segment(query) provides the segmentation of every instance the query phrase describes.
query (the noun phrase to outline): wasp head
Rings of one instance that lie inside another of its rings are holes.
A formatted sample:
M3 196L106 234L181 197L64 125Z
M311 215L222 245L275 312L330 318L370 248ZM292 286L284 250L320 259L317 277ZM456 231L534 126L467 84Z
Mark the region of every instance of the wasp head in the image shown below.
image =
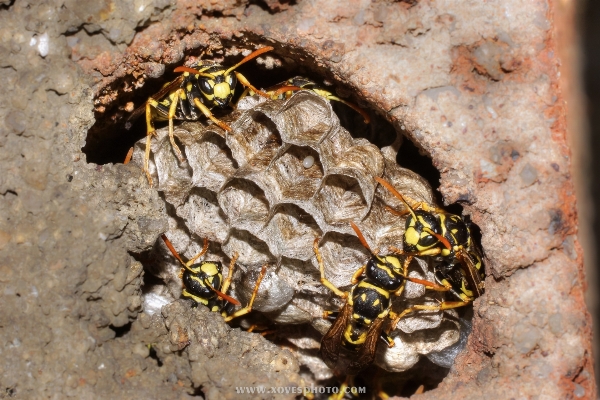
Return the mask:
M204 97L208 100L208 104L222 108L227 107L231 102L235 89L237 83L237 79L234 73L223 70L212 74L212 77L201 77L198 81L198 85Z
M416 210L407 217L405 227L405 231L403 239L403 248L409 252L421 252L436 246L439 242L438 238L432 234L432 232L438 234L441 232L438 219L431 213L420 210Z

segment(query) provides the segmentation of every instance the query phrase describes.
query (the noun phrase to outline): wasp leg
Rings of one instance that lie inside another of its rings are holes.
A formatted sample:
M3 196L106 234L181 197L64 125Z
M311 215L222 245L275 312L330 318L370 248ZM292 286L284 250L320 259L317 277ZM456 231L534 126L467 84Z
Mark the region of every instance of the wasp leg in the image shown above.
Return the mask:
M265 336L276 333L278 331L275 329L270 329L269 331L268 327L260 326L256 324L253 324L248 328L247 332L252 332L257 331L261 336Z
M394 346L395 344L393 338L389 336L390 335L386 332L381 331L380 338L384 341L385 341L389 348L395 347Z
M224 130L228 132L232 130L230 126L216 118L212 113L199 99L195 98L194 99L194 105L209 119Z
M397 324L403 317L412 312L421 310L440 311L456 308L462 307L467 305L471 303L471 301L466 301L446 302L444 301L437 305L416 305L406 309L401 313L396 316L390 326L390 331L393 331L396 327Z
M348 298L348 293L340 290L331 283L325 276L324 269L324 265L319 249L318 245L320 238L315 238L313 245L313 249L317 258L319 264L321 276L320 280L322 284L328 288L338 296L342 298Z
M412 261L413 257L412 255L408 255L403 264L403 275L405 278L402 283L398 290L394 291L395 296L400 296L403 292L405 288L408 272L408 267ZM394 253L403 254L404 254L403 250L398 249L392 246L391 249Z
M366 264L361 267L353 274L351 282L354 285L358 283L360 279L360 277L364 272L366 268Z
M245 89L240 96L234 106L234 108L238 109L237 108L238 103L244 98L248 96L251 96L255 94L250 88L245 88Z
M228 275L224 282L223 281L222 289L221 287L222 292L226 294L230 285L231 282L236 261L238 259L239 255L236 251L232 256L230 263L228 271Z
M235 312L235 313L224 318L225 322L229 322L233 319L241 316L247 314L252 311L252 307L260 285L263 278L266 273L266 265L264 265L257 280L253 291L252 296L247 306Z
M245 87L251 90L255 93L259 95L268 99L272 98L269 94L262 91L256 88L240 73L236 71L234 72L239 82Z
M334 394L329 397L329 400L343 400L347 391L352 393L353 397L357 397L355 392L349 391L348 390L348 388L353 388L354 386L354 375L347 375L346 379L344 381L340 387L338 392Z
M178 146L174 140L174 131L173 120L175 116L178 104L184 94L184 89L179 89L174 92L173 96L173 100L171 102L168 115L169 131L169 138L173 148L175 149L177 156L182 163L185 160Z
M403 255L407 255L411 257L413 256L404 252L403 250L393 246L389 246L390 250L395 254ZM410 260L412 261L412 257Z
M144 171L147 177L150 187L153 187L153 183L152 178L149 171L149 162L151 147L151 138L155 131L153 123L152 112L152 107L156 108L159 103L155 99L149 98L146 104L146 115L147 133L145 154L144 161Z

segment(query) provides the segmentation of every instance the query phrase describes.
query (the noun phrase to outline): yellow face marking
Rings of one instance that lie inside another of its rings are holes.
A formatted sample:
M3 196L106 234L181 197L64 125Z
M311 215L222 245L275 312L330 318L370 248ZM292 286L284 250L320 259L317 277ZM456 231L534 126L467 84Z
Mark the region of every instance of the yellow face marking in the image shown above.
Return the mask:
M411 245L417 245L419 241L420 238L418 233L416 229L413 228L415 227L409 227L405 232L405 242Z
M214 97L221 99L225 99L229 96L231 92L231 88L228 83L224 82L215 85L213 89Z
M214 263L203 263L201 267L201 271L205 273L210 276L213 276L218 274L219 273L218 266Z

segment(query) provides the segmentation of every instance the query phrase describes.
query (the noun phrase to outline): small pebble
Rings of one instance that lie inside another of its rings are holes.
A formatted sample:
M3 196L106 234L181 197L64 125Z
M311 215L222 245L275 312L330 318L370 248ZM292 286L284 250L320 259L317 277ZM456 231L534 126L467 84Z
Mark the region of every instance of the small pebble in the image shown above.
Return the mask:
M538 175L537 171L531 164L527 163L520 173L520 176L524 185L525 186L529 186L533 184L538 179Z
M580 385L576 383L575 384L574 395L579 398L583 397L585 394L585 389Z
M304 168L308 169L309 168L313 166L315 160L313 156L308 156L304 158L303 163Z

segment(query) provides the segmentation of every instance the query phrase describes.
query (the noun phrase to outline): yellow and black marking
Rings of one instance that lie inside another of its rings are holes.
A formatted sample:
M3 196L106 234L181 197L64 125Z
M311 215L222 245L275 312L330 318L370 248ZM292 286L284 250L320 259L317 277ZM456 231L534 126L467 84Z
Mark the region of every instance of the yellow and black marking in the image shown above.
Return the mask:
M294 92L301 90L309 90L330 101L336 101L344 104L359 113L367 124L370 122L370 117L366 112L356 105L340 98L331 92L320 86L310 79L300 76L296 76L278 84L266 90L266 94L272 99L288 99L292 96ZM247 95L253 95L257 93L248 87L243 93L240 99Z
M341 346L356 353L356 357L351 360L346 370L346 374L355 374L373 362L377 344L379 338L383 339L391 348L394 344L393 339L382 330L386 317L394 320L398 315L391 310L391 295L398 296L402 293L407 280L424 285L435 290L446 290L446 288L435 283L423 280L407 277L406 264L396 255L380 256L372 252L361 232L355 224L351 224L361 242L372 254L368 262L355 273L352 280L353 285L349 292L342 291L337 288L324 276L324 264L318 247L319 239L315 240L313 247L320 267L321 277L321 283L340 297L347 299L340 312L326 312L326 318L336 318L332 325L321 341L321 356L327 365L334 368L337 362Z
M405 263L410 263L413 257L432 257L436 261L435 274L437 282L456 297L458 301L445 301L436 306L416 305L400 313L392 326L396 324L404 315L417 310L443 310L465 306L483 294L485 274L479 248L473 243L469 219L464 219L457 215L448 213L441 209L432 207L423 202L412 205L387 181L376 177L376 181L382 185L403 202L408 211L400 212L390 209L395 215L407 215L402 245L402 249L395 249L396 253L406 256Z
M174 72L183 74L164 86L159 92L148 99L145 104L134 111L128 119L127 128L138 117L145 112L146 117L147 133L144 167L150 186L153 184L149 169L149 162L151 138L155 131L154 121L169 121L169 138L177 156L183 163L184 157L174 139L173 120L195 121L204 116L226 131L232 131L229 126L215 117L210 110L215 107L224 108L230 106L238 80L244 86L256 93L269 98L267 94L257 89L241 74L234 69L264 53L274 49L271 47L263 47L250 54L232 67L228 67L212 62L203 61L191 67L181 67L175 68Z
M202 251L187 262L183 261L167 237L163 234L161 237L176 259L178 259L183 266L179 276L182 280L184 287L182 294L183 297L193 300L195 305L202 304L206 306L213 312L220 312L227 322L235 318L246 314L250 312L261 282L266 272L266 264L262 269L257 281L251 298L247 306L240 309L234 312L235 305L241 305L237 300L227 295L228 290L232 279L235 263L238 257L236 252L230 262L227 279L223 279L222 270L222 264L217 261L205 261L198 263L194 262L208 251L208 241L204 238L204 245Z

